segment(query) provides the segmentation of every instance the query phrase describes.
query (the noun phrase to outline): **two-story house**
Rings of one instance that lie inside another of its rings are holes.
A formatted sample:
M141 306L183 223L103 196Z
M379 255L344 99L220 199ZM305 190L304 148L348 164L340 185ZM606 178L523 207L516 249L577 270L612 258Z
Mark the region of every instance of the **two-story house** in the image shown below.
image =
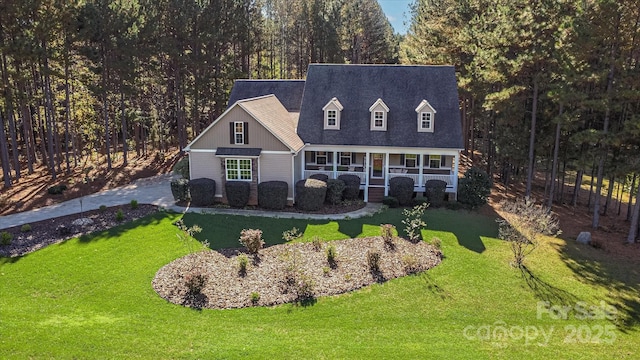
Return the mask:
M292 201L295 181L320 173L336 178L342 174L353 174L360 178L365 201L379 201L388 194L389 180L397 175L414 179L416 193L424 191L426 181L436 179L445 181L452 198L457 192L459 153L463 146L455 69L450 66L355 65L314 64L309 67L306 80L237 80L232 90L228 110L215 121L187 146L190 158L191 178L208 177L221 184L228 180L250 181L255 185L261 181L280 180L289 183L289 196ZM223 186L218 186L219 197L224 197Z

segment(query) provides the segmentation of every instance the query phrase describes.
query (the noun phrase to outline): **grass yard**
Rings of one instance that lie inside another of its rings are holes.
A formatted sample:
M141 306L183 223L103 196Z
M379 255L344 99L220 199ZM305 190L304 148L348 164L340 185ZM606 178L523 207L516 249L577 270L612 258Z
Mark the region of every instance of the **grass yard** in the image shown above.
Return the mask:
M523 273L510 267L510 245L495 239L497 229L492 218L460 211L427 210L424 238L440 237L445 258L440 265L426 273L380 284L349 294L320 299L309 307L290 305L232 310L193 310L168 303L156 295L150 284L158 268L188 252L178 239L172 223L182 215L162 213L101 233L55 245L17 259L0 259L0 358L147 358L151 359L232 358L431 358L477 359L493 358L548 359L638 358L640 321L639 278L637 263L609 259L601 250L567 244L558 239L547 239L527 260L531 273ZM197 237L210 240L212 248L236 247L241 228L261 228L269 245L281 242L281 232L295 226L304 231L306 241L317 235L329 240L378 234L380 223L392 223L401 228L401 212L395 209L364 219L325 222L187 214L184 223L201 225L204 229ZM601 300L617 309L615 319L584 319L584 308L601 306ZM566 320L548 315L541 301L568 306Z

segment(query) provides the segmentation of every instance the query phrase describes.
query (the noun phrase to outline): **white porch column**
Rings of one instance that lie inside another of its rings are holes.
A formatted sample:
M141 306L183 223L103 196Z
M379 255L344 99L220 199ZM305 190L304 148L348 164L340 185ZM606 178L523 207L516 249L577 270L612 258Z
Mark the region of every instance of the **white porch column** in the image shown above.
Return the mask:
M306 151L303 150L302 152L302 156L300 157L301 169L301 174L300 179L305 179L306 165ZM295 189L295 181L293 185Z
M333 175L333 179L337 179L337 156L338 152L334 151L333 154L333 170L332 168Z
M370 153L366 151L365 156L363 162L363 170L365 174L365 180L364 197L364 201L368 203L368 193L370 176L369 171L369 163Z
M389 186L389 175L388 171L389 167L389 152L385 152L385 162L383 166L383 173L385 185L385 190L383 195L388 196Z
M424 188L423 170L424 168L424 154L418 154L418 160L417 158L419 169L419 173L418 182L419 182L418 186Z
M457 200L457 191L458 183L459 163L460 151L458 150L454 158L454 169L453 180L454 192L456 200Z

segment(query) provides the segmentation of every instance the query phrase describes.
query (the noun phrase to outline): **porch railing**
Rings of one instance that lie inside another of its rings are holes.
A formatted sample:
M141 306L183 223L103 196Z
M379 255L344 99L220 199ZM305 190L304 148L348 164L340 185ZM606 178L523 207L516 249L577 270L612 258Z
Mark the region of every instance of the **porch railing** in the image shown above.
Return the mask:
M415 184L420 184L420 186L424 186L428 180L439 180L443 181L447 183L447 187L452 187L454 183L454 175L436 174L423 174L422 177L423 182L421 185L419 182L419 174L388 173L389 178L398 177L409 177L413 179ZM323 174L327 176L331 179L333 179L334 172L330 170L304 170L304 177L305 179L315 174ZM366 183L366 172L348 171L337 171L337 176L344 175L344 174L355 175L359 177L362 185Z
M315 174L322 174L327 175L330 179L334 179L334 172L330 170L304 170L304 177L305 179ZM359 177L361 185L366 183L366 172L348 171L337 171L337 176L344 175L354 175Z

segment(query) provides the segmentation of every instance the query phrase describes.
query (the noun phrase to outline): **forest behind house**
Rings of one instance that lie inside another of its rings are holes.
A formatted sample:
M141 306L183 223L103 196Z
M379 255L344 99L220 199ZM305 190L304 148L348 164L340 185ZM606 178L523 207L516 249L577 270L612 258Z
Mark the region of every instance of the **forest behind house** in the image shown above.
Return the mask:
M458 75L465 153L508 188L522 183L524 196L531 196L537 173L544 184L544 205L578 204L582 184L589 184L589 195L585 202L595 229L603 216L621 213L623 205L628 223L628 243L637 240L640 211L638 189L640 182L640 3L628 0L566 0L533 2L522 0L416 0L412 6L408 35L396 35L376 0L25 0L0 2L0 158L3 186L8 189L25 175L44 168L52 179L82 166L84 159L98 153L110 170L115 156L126 165L129 158L183 147L224 111L233 82L237 78L270 79L303 79L309 63L398 64L453 64Z

